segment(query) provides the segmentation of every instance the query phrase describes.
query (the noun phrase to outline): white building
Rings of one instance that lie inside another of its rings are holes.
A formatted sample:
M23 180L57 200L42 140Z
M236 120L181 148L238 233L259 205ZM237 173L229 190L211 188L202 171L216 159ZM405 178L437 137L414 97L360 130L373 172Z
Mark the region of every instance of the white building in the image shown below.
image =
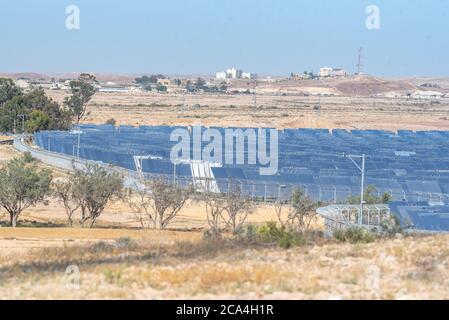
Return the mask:
M347 76L347 72L344 69L338 68L322 67L324 68L320 68L319 75L319 76L323 78L326 77L343 77Z
M127 93L130 91L128 87L121 86L115 85L116 86L110 85L104 85L99 88L99 92L106 93Z
M227 76L227 73L225 72L217 72L216 75L216 79L219 80L226 80Z
M320 67L319 76L322 77L328 77L330 76L333 69L334 68L326 67L322 67L321 69Z
M337 68L336 69L332 69L331 73L331 77L343 77L347 76L347 72L343 69Z
M444 95L445 94L435 91L416 91L410 96L414 99L441 99Z
M236 79L255 79L257 78L257 74L252 73L248 72L243 72L242 70L234 68L229 68L231 69L228 69L224 72L217 72L215 77L217 80Z
M248 79L253 80L257 78L257 74L252 73L248 72L243 72L242 74L242 78L244 79Z
M241 79L242 77L242 70L237 69L235 68L231 68L226 71L227 75L227 78L234 79Z

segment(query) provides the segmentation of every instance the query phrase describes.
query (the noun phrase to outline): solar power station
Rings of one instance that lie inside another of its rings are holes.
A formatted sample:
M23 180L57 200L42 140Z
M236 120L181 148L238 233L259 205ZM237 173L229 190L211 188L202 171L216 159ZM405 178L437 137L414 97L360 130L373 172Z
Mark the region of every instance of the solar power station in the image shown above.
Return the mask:
M170 153L176 142L170 142L170 135L175 128L191 129L183 127L153 126L133 126L83 125L79 132L45 131L35 133L34 138L36 145L49 151L90 160L99 161L137 172L147 179L163 176L178 183L195 183L204 178L208 178L216 192L227 192L233 186L238 186L246 194L266 200L273 199L288 199L295 188L301 187L309 197L329 203L343 203L349 196L360 195L361 173L343 154L366 154L365 185L374 185L379 194L386 192L392 196L394 213L399 215L402 222L419 229L436 230L449 230L449 207L445 205L449 200L449 131L404 131L393 132L376 130L308 129L287 129L278 132L278 172L274 175L259 175L260 164L245 164L206 163L199 161L184 161L175 165L170 159ZM225 135L223 128L216 128L221 132ZM202 146L208 145L207 140Z

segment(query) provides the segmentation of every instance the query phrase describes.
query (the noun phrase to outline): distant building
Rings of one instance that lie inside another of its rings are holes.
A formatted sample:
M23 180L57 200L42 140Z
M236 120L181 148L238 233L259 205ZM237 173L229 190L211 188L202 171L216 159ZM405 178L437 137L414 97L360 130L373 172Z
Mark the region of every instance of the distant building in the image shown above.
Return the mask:
M64 84L63 84L56 82L51 85L50 90L67 90L70 88Z
M216 79L219 80L226 80L227 78L227 73L225 72L217 72L216 75Z
M245 74L242 70L234 68L229 68L231 69L228 69L224 72L217 72L216 74L216 78L217 80L234 79L243 79L241 78L249 79L253 79L256 75L251 73L245 72Z
M104 93L127 93L130 91L128 87L123 86L111 85L104 85L99 88L98 91Z
M309 73L291 73L290 78L290 80L302 80L311 79L313 76L313 74Z
M252 73L248 72L243 72L242 75L242 79L247 79L252 80L257 79L257 74Z
M331 71L332 73L333 68L326 67L322 67L321 69L320 67L319 76L322 77L330 77Z
M320 68L319 75L319 77L325 78L326 77L343 77L347 76L347 72L344 69L338 68L322 67L324 68Z
M440 99L444 97L444 94L440 92L434 91L417 91L412 94L411 93L411 98L416 99Z
M237 69L235 68L231 68L226 71L227 77L227 78L234 79L241 79L242 77L242 70Z
M345 77L347 76L347 72L343 69L338 68L336 69L332 69L331 73L331 77Z

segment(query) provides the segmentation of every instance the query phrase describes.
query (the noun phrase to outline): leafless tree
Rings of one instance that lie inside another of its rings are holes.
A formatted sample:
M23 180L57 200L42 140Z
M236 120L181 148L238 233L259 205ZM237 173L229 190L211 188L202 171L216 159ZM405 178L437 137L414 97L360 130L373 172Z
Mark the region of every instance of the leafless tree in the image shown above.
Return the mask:
M132 212L134 220L139 223L142 228L151 228L156 229L156 224L157 222L155 213L153 212L152 199L150 191L148 186L135 185L133 189L130 189L128 193L123 197L125 202L126 202Z
M223 225L226 221L224 215L226 208L227 203L225 198L222 194L210 192L204 192L199 196L200 201L204 203L206 211L207 219L208 224L213 235L217 235L221 234L221 230Z
M53 194L64 207L67 215L69 225L72 227L73 225L73 217L78 209L80 208L81 204L78 200L74 190L75 184L69 179L62 181L58 181L54 182L52 187L53 191Z
M230 231L235 232L241 228L246 221L249 215L253 212L255 208L254 203L251 198L247 197L242 194L241 190L237 188L237 189L229 192L225 197L225 211L226 229Z
M305 231L309 230L312 223L317 220L316 203L309 197L304 194L302 190L296 189L293 193L290 203L280 201L276 202L275 209L277 214L278 220L282 227L289 229L293 229L297 231Z
M289 206L288 202L280 200L277 200L274 205L277 217L280 224L282 228L289 229L291 228L292 224L292 211L290 206Z
M192 188L188 187L185 188L171 185L166 179L160 178L145 183L145 188L135 192L135 194L137 201L130 207L141 222L141 225L144 225L142 221L146 220L147 226L156 229L166 229L169 224L176 218L181 210L190 198L192 194Z

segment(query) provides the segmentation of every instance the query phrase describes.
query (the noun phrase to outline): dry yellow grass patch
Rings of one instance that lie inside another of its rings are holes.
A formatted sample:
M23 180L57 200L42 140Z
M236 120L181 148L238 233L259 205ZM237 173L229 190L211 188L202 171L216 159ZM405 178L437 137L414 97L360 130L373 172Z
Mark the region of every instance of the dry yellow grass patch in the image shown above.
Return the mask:
M150 241L142 241L128 248L101 246L79 246L30 252L15 258L24 263L34 263L35 267L24 273L18 270L15 277L6 279L0 287L0 293L3 297L38 298L123 298L127 299L202 298L210 299L221 298L247 299L268 298L301 299L436 299L449 299L449 264L448 235L424 237L407 237L403 239L382 240L367 244L345 244L330 242L319 245L311 243L307 246L289 249L255 247L244 245L202 244L186 246L177 244L157 245ZM67 290L64 280L64 266L77 262L80 266L81 284L78 290ZM4 268L6 262L0 260L0 268Z
M0 239L25 239L48 240L57 240L61 239L70 240L113 240L126 237L137 240L153 240L157 239L161 240L180 241L189 241L201 239L201 232L195 232L170 231L150 230L116 229L92 229L70 228L0 228Z

